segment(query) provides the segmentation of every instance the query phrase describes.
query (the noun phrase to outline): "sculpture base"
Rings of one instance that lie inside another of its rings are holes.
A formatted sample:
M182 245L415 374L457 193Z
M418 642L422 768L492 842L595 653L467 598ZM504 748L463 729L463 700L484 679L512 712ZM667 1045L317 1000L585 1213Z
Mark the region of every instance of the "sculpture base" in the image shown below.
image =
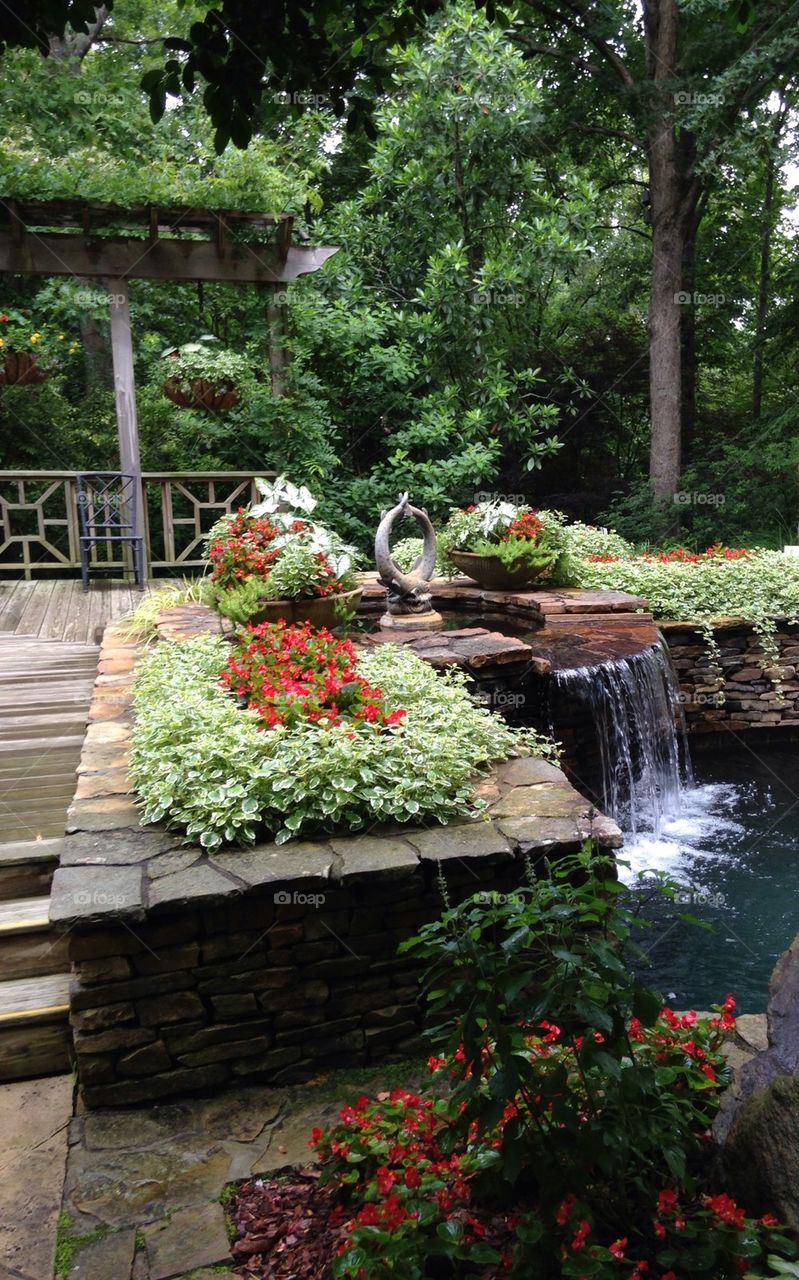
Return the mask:
M392 614L387 612L381 616L379 624L380 629L413 630L439 630L443 628L443 618L436 610L430 610L423 613Z

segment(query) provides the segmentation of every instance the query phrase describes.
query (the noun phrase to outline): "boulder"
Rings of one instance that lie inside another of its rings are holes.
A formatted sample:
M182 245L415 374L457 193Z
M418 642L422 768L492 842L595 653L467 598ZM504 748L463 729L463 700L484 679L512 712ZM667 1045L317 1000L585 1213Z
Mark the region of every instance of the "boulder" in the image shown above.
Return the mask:
M794 1232L799 1232L799 1078L795 1076L779 1076L738 1111L723 1150L724 1181L730 1193L752 1214L773 1213Z

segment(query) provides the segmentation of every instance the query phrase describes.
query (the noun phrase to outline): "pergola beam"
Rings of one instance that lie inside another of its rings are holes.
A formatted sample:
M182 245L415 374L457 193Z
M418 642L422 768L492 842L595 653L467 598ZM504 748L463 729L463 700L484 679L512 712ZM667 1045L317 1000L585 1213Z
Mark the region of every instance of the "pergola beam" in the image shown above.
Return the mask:
M188 282L255 283L265 287L270 340L269 361L273 393L278 396L286 393L288 365L287 324L288 310L284 299L278 300L279 286L316 271L337 251L337 247L292 244L294 215L191 208L161 209L153 205L129 209L77 200L32 202L0 197L0 273L98 278L108 283L114 380L121 471L141 478L128 281L135 279ZM143 489L139 483L142 499L137 508L135 533L144 534Z
M314 247L265 243L254 244L225 238L222 243L207 240L169 239L144 240L130 237L102 236L87 238L82 235L27 231L20 236L13 231L0 231L0 271L36 275L106 277L168 281L195 281L274 284L291 281L317 270L338 250L333 246Z

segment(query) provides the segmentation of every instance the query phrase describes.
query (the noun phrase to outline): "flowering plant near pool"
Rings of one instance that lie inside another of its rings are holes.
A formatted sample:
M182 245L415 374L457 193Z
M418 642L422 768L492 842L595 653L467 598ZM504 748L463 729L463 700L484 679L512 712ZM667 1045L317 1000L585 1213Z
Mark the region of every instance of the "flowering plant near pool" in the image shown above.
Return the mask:
M451 909L400 949L428 960L432 1086L425 1096L398 1088L345 1109L337 1126L312 1136L324 1183L338 1190L334 1221L346 1234L331 1274L344 1280L372 1280L389 1272L410 1280L430 1275L590 1280L674 1280L769 1276L771 1260L791 1275L797 1250L771 1216L753 1219L707 1181L708 1132L729 1074L721 1049L723 1034L734 1027L734 1000L729 996L710 1018L676 1014L637 981L625 960L631 917L619 903L620 889L610 860L596 855L589 844L580 854L560 860L514 895L483 894Z
M252 628L234 654L223 640L208 636L177 644L162 643L141 662L136 684L131 767L133 781L144 803L144 821L167 821L211 849L225 842L250 843L267 831L280 843L306 831L356 830L379 822L445 821L479 813L483 805L474 797L474 779L494 761L518 754L553 754L554 746L531 730L510 728L500 716L474 704L459 673L438 676L431 666L399 646L384 645L352 662L348 643L339 650L330 633L320 632L312 642L305 628ZM239 688L256 709L236 705Z
M208 535L206 549L211 565L210 577L215 605L222 614L239 623L246 622L256 615L264 602L308 598L318 599L345 594L355 588L355 553L336 534L311 520L309 514L317 504L307 490L289 485L281 477L273 485L257 480L265 501L248 509L243 508L217 522ZM281 510L282 499L287 496L299 510Z

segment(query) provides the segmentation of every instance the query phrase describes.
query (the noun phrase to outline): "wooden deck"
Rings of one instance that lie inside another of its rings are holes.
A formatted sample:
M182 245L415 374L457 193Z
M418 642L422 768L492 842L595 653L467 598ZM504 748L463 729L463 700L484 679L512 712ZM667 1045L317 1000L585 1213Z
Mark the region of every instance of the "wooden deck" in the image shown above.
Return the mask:
M64 836L65 814L75 789L75 778L96 671L98 649L96 645L58 643L45 639L0 632L0 843Z
M100 650L97 644L49 639L48 634L78 634L82 640L130 605L130 590L101 589L80 600L71 589L74 583L5 584L0 600L0 620L18 627L37 628L38 634L17 634L14 630L0 631L0 1082L69 1070L71 1041L68 1017L70 969L66 936L53 931L48 918L50 884L64 834L67 809L75 789L76 775Z
M5 633L75 644L98 645L105 625L133 609L144 597L132 584L113 580L92 582L88 593L83 593L80 580L0 581L0 634Z

